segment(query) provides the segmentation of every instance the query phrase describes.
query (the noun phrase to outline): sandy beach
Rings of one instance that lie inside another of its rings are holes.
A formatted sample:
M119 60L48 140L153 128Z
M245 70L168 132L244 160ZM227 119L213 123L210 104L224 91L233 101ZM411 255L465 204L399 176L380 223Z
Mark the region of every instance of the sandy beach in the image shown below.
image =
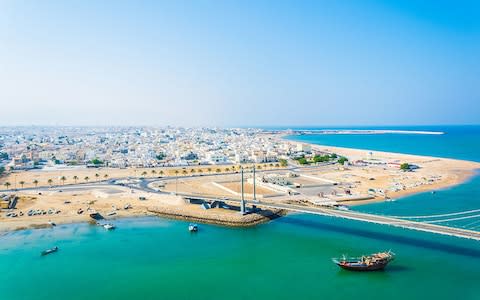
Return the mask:
M21 189L21 181L27 189L6 193L15 195L19 198L14 212L23 214L15 218L7 217L4 210L0 215L0 231L47 227L49 220L58 224L90 221L89 212L100 212L107 219L136 216L159 215L166 217L236 226L245 226L259 223L269 219L268 213L242 217L237 211L220 208L205 210L196 205L190 204L181 197L174 195L176 189L180 193L212 196L217 197L234 197L240 193L239 174L228 174L217 176L188 176L202 172L207 175L219 168L224 169L229 166L194 166L195 172L188 171L180 180L168 180L169 176L180 174L171 168L156 168L154 173L149 169L86 169L14 172L0 178L0 185L7 181L16 182L17 188ZM257 197L265 202L310 205L320 196L349 205L358 205L402 197L416 193L447 188L461 183L469 179L480 167L480 163L452 159L326 146L312 145L313 150L332 153L347 157L352 162L364 160L415 164L418 168L411 172L406 172L382 164L342 166L337 164L304 168L293 167L298 176L297 180L303 188L297 189L301 194L295 196L284 194L267 186L257 186ZM160 172L163 177L161 187L166 194L149 193L117 185L94 185L96 181L105 180L110 178L145 177L151 178L158 177ZM268 176L268 174L284 175L294 171L278 170L274 167L259 176ZM54 187L40 189L33 186L34 179L39 181L38 187L48 187L48 179L55 179ZM252 184L247 182L245 186L246 198L252 199ZM28 216L30 210L45 211L45 214ZM77 176L82 185L75 185L73 176ZM60 179L62 175L66 177L64 186ZM314 187L309 195L309 185ZM89 176L89 185L84 178ZM278 134L274 138L282 138ZM79 214L80 209L84 212Z

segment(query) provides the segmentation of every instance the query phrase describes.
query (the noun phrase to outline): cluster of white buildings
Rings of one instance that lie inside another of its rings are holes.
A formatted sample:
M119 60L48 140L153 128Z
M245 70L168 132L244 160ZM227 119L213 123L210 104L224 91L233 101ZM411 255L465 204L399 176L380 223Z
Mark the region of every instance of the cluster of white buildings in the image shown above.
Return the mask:
M284 141L260 129L234 128L228 129L212 128L150 127L112 127L108 128L80 127L1 127L0 132L0 153L8 154L8 159L1 160L0 164L15 169L21 169L40 168L45 166L66 165L106 166L119 168L132 167L182 166L193 165L248 163L265 163L276 162L280 159L287 158L292 152L311 152L311 146Z

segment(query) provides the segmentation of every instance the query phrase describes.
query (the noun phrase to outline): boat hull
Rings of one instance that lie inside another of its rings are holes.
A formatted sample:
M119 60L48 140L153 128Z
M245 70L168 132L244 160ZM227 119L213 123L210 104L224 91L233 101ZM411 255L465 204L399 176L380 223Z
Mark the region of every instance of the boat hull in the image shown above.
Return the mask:
M388 262L384 263L378 263L370 265L360 264L339 263L336 264L343 269L351 271L377 271L382 270L387 266Z

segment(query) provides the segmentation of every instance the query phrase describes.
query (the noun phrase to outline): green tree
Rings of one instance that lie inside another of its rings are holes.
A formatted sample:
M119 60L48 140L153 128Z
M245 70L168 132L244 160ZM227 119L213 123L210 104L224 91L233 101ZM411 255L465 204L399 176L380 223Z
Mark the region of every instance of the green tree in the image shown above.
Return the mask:
M280 165L283 167L287 167L288 165L288 161L285 159L279 159Z
M343 165L344 163L348 161L349 160L345 157L340 157L337 161L338 163Z
M103 163L102 161L97 158L93 158L95 159L91 160L91 163L95 165L102 165Z
M407 163L403 163L400 165L400 169L404 171L406 171L410 169L410 165Z
M303 157L301 158L300 158L297 160L299 164L303 165L308 164L308 161Z

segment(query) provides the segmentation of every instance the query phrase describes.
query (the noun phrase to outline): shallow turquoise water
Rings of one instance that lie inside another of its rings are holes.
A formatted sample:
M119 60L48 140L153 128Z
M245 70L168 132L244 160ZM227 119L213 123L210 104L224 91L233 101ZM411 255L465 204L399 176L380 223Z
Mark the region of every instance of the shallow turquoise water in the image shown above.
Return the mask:
M0 236L0 273L2 277L0 300L33 299L290 299L451 299L457 297L464 299L480 299L480 242L332 218L298 214L288 216L254 228L240 229L201 225L198 234L189 234L186 223L155 218L140 218L117 220L118 229L111 232L86 224L63 225L52 229L18 231ZM452 189L417 195L393 202L364 206L358 209L376 213L405 215L449 212L480 207L480 176ZM340 270L330 261L331 257L343 254L356 255L389 249L394 250L398 255L385 272L355 273ZM54 245L60 246L60 252L41 258L39 252ZM471 146L471 160L480 149ZM417 145L420 150L430 146ZM375 146L365 143L364 148Z

